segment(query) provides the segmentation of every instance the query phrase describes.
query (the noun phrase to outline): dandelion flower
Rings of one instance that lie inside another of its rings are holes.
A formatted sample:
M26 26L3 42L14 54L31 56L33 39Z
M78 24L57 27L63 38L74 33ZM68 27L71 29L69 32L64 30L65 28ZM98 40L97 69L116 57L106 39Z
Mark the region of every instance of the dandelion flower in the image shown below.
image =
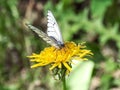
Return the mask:
M75 60L87 60L86 56L91 55L92 55L92 52L90 50L86 50L85 47L85 45L79 44L77 45L73 42L66 42L64 47L63 47L60 49L58 49L53 46L45 48L45 49L38 54L33 53L31 56L27 56L29 57L31 62L36 62L35 64L31 66L31 68L35 68L36 67L50 65L50 68L48 69L52 70L56 68L61 69L64 67L65 69L66 67L66 71L69 72L70 72L72 68L71 65L73 63L72 61L75 57Z

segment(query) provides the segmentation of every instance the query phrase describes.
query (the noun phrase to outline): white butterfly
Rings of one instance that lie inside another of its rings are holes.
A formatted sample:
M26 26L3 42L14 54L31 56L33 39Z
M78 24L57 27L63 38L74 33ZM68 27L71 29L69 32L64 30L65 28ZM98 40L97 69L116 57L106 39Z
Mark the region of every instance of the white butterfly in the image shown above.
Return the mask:
M48 11L47 15L47 19L48 23L47 24L47 34L35 27L29 24L25 24L27 25L29 29L33 30L34 32L38 34L39 38L40 37L45 41L51 45L57 47L55 48L59 48L59 49L63 47L64 45L64 44L60 30L58 25L51 11Z

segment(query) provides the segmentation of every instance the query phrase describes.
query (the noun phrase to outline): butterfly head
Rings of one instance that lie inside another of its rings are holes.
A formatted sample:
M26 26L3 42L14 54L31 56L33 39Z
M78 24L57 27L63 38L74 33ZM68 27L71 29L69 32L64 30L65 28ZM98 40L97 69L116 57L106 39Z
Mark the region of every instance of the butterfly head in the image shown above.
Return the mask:
M60 49L63 47L64 47L64 43L60 41L57 41L57 44Z

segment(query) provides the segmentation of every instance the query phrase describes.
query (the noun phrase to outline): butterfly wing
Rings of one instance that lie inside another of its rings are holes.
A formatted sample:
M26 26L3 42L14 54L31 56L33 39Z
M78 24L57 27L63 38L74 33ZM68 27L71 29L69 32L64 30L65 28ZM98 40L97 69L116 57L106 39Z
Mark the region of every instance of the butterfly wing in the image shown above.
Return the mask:
M47 15L48 22L47 25L48 29L47 27L47 32L48 36L52 37L53 38L58 42L55 42L59 45L58 46L62 46L64 44L63 41L61 33L58 25L51 11L48 11L48 15L47 13L48 17ZM62 45L60 45L60 44L61 44Z
M49 44L56 47L57 48L59 48L55 40L51 38L45 33L37 28L29 24L26 24L28 28L35 32L37 35L38 33L39 38L40 37Z

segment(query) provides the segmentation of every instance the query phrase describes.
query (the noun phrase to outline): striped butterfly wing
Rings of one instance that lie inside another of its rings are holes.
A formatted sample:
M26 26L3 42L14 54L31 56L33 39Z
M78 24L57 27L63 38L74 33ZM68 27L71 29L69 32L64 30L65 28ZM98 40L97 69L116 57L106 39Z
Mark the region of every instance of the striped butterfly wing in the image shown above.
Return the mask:
M29 24L26 24L28 27L30 29L36 33L37 33L39 37L40 37L49 44L56 47L57 48L59 48L54 39L50 38L47 34L35 27Z
M58 25L51 11L48 11L47 18L48 22L47 25L48 29L47 27L47 32L48 36L49 36L55 39L56 42L58 46L59 47L63 45L64 45L61 33Z

